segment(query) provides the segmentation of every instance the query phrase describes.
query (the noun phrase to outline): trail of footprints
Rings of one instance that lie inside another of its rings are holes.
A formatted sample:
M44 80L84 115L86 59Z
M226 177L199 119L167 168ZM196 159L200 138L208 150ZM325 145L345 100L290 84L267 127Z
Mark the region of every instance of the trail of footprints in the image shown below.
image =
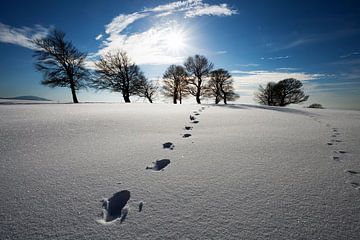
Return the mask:
M130 198L130 191L124 190L114 194L109 198L104 198L100 201L102 204L102 211L101 215L102 219L97 221L103 224L117 222L118 220L121 224L126 218L129 210L127 204ZM164 171L165 167L166 167L171 163L170 159L159 159L151 163L153 164L144 168L147 170L160 171ZM197 111L195 111L189 116L190 120L190 124L198 124L199 122L197 118L205 109L204 105ZM188 133L193 130L193 126L184 126L183 130L187 132L181 134L183 138L190 138L193 134ZM175 146L172 142L166 142L162 144L163 149L171 151L174 150ZM138 212L142 212L144 202L140 201L138 204Z
M330 141L327 142L327 145L334 147L338 147L338 145L344 142L340 139L341 135L338 128L333 127L334 128L331 128L331 137ZM345 173L349 175L352 179L353 180L349 181L350 185L354 188L358 190L360 190L360 181L359 183L360 177L360 173L359 171L351 170L345 170ZM345 150L339 149L337 150L333 150L333 155L330 157L334 160L340 162L343 160L343 156L347 153ZM329 124L327 124L326 127L331 127Z

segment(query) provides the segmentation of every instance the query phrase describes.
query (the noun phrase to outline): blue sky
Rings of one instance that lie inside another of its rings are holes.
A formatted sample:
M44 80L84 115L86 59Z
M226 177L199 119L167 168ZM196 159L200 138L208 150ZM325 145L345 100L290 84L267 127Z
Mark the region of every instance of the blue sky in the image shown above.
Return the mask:
M133 60L138 63L149 79L160 79L166 68L171 64L181 64L187 56L200 53L208 57L218 69L222 67L232 72L237 92L241 95L240 102L247 103L253 102L253 93L259 85L271 81L278 81L288 77L293 77L303 81L306 93L310 95L309 103L318 102L329 108L341 108L360 109L360 1L206 1L124 1L15 1L2 2L0 10L0 96L5 97L21 95L36 95L59 101L72 101L69 89L56 88L52 89L39 84L43 76L34 69L32 38L46 36L49 30L57 28L67 33L66 38L72 41L76 47L89 54L88 66L92 68L92 61L108 51L119 49L127 51ZM99 92L90 89L80 91L78 97L80 101L121 101L121 93ZM191 97L188 102L195 101Z

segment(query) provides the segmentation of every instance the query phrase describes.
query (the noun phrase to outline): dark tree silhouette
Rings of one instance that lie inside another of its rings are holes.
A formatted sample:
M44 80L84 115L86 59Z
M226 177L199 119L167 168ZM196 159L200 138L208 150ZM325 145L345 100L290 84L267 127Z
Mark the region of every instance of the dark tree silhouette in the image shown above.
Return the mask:
M288 78L290 79L285 79L277 83L271 82L267 83L266 88L260 86L258 91L255 95L255 98L260 104L274 106L285 106L289 104L293 104L300 103L305 101L310 97L305 95L302 89L302 82L293 78Z
M96 70L96 76L92 82L92 87L97 89L102 90L106 89L115 92L121 92L126 103L130 103L130 95L137 95L139 91L139 86L141 85L141 81L145 78L139 67L131 61L126 52L118 51L114 53L107 53L105 56L101 57L99 61L95 62Z
M138 96L146 98L151 103L153 103L153 101L158 91L159 87L158 83L153 81L149 81L148 79L144 77L145 78L140 79L137 94Z
M185 68L189 75L189 84L192 85L189 89L189 93L194 96L196 97L196 102L201 105L201 96L203 96L205 92L204 85L205 85L204 80L205 82L206 77L208 77L213 67L213 64L204 56L200 55L196 55L193 57L188 57L184 64Z
M276 83L274 82L268 82L265 88L261 85L259 86L258 91L259 92L255 92L255 100L259 103L263 105L267 105L271 106L275 105L275 98L276 96L275 91L275 87Z
M177 65L170 65L163 75L164 82L163 91L164 95L168 97L172 97L173 99L173 103L176 104L178 99L181 105L183 97L185 97L189 94L188 89L188 77L187 73L184 68L184 67Z
M239 95L234 92L233 82L231 74L226 70L220 68L211 72L211 77L206 87L207 96L215 97L215 104L218 104L222 99L224 102L224 104L227 104L227 101L233 101L239 98Z
M71 42L65 40L65 33L58 30L53 30L47 37L33 40L36 47L34 55L36 59L36 63L35 65L37 70L43 73L43 79L41 83L50 87L67 87L71 89L72 97L74 103L78 103L76 92L78 89L86 87L86 82L89 72L85 66L85 62L87 54L81 52L75 48Z

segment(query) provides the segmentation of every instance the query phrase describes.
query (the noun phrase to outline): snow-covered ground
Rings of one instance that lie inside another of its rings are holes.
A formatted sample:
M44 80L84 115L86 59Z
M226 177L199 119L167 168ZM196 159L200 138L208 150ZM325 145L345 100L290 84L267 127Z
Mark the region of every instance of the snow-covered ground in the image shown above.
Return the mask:
M245 105L211 106L200 112L201 105L134 104L48 104L44 105L0 105L0 239L360 239L360 111L273 108ZM101 218L102 206L101 199L110 197L121 190L129 190L131 195L127 208L129 212L124 222L102 224ZM161 171L145 170L157 159L168 159L172 162ZM198 110L197 123L190 123L189 115ZM162 148L165 142L173 143L173 150ZM143 202L142 212L138 211L139 202ZM192 126L193 130L184 130L184 126Z

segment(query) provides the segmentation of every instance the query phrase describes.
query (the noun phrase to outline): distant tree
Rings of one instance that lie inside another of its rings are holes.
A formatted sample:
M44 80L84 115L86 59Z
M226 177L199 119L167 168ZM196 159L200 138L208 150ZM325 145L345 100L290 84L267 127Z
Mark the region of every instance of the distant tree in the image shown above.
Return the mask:
M146 98L151 103L153 103L153 101L158 91L159 87L157 82L151 81L144 77L144 78L139 81L139 84L137 94L138 96Z
M259 104L266 105L272 106L276 105L276 102L275 97L276 99L275 87L276 83L274 82L268 82L265 88L261 85L259 87L258 92L255 93L255 98Z
M185 97L189 94L188 89L188 75L184 68L184 67L177 65L170 65L165 72L163 76L164 81L162 82L164 83L163 88L163 92L165 96L172 97L174 105L175 104L177 104L178 99L181 105L183 97Z
M104 56L100 57L99 61L95 62L96 70L95 69L96 75L92 82L92 87L101 90L106 89L115 92L121 92L124 100L126 103L130 103L130 95L137 95L142 82L144 81L144 75L140 69L136 64L131 61L126 52L118 51L114 53L108 53Z
M285 106L289 104L294 104L306 101L310 97L305 95L302 89L302 82L293 78L288 78L290 79L285 79L277 83L271 82L267 83L266 88L260 86L258 91L255 95L255 99L261 104L273 106Z
M189 83L192 87L189 87L189 93L192 95L196 97L196 102L201 105L201 96L203 96L205 92L205 88L204 88L206 77L208 77L213 67L213 64L204 56L200 55L196 55L193 57L188 57L184 64L185 68L189 75Z
M36 62L35 66L37 70L43 73L43 79L41 83L50 87L67 87L71 89L72 97L74 103L79 103L75 92L78 90L86 87L86 81L89 76L89 72L85 66L85 62L87 54L81 52L75 48L71 42L65 40L65 33L58 30L54 30L46 37L32 40L36 47L34 55Z
M224 104L227 104L227 101L233 101L239 98L240 96L234 92L233 81L231 78L232 77L230 73L226 70L220 68L211 72L211 77L206 87L207 96L210 96L215 97L215 104L218 104L222 99L224 102Z
M315 108L320 109L324 109L324 108L321 104L317 103L314 103L310 105L309 104L308 108Z

